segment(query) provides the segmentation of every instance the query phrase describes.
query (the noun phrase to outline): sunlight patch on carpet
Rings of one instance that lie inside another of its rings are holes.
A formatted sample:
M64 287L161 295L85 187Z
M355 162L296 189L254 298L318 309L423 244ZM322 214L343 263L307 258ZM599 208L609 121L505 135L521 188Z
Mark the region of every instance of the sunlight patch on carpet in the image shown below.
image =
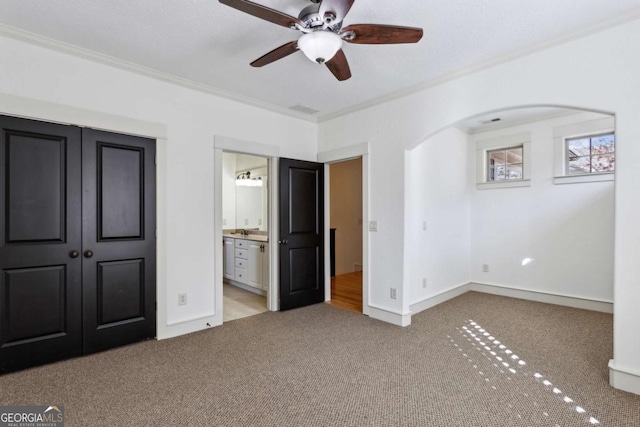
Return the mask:
M477 372L484 384L494 390L507 387L511 390L517 390L529 405L528 412L533 408L534 413L551 421L552 415L559 410L569 411L583 423L587 425L597 425L601 423L594 417L587 414L587 410L580 406L569 396L565 394L559 386L529 365L526 361L488 331L471 319L455 329L459 334L458 340L447 334L447 338L458 351ZM518 419L522 418L522 413L509 402L507 406ZM545 402L540 401L533 395L544 396ZM552 405L556 407L543 407L543 405ZM530 394L523 391L531 389Z

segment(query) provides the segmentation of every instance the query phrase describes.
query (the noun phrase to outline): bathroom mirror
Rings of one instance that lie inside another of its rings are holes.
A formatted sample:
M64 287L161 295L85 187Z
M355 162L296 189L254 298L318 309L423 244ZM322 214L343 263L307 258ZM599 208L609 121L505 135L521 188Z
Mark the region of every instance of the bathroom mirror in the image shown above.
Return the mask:
M267 167L263 168L246 171L238 171L236 178L236 228L241 229L256 229L262 231L267 231L268 217L268 182Z
M226 231L239 229L268 231L268 158L225 152L223 156L223 227Z

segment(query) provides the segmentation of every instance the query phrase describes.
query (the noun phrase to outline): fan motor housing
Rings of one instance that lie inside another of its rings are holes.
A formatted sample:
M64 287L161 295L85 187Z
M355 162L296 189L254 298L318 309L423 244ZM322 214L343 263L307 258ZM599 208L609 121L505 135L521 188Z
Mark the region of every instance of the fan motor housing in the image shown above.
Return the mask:
M303 8L298 17L304 24L305 28L314 30L319 29L325 29L334 32L339 32L342 26L342 22L334 22L335 17L333 16L322 17L319 12L320 4L313 2L315 3Z

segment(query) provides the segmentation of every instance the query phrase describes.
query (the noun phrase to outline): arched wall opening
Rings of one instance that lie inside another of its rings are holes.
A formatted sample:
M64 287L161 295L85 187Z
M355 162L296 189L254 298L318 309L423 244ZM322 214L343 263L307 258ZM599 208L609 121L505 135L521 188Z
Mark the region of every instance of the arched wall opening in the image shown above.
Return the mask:
M615 151L605 147L598 153L598 143L582 152L574 153L586 137L606 135L615 132L615 117L611 114L567 107L527 106L509 108L476 115L439 130L405 152L405 203L404 264L405 290L413 313L429 307L446 294L451 296L471 290L476 290L608 312L613 312L614 234L614 175ZM499 164L489 165L488 153L496 150L493 161L500 160L500 149L523 148L515 154L524 160L506 162L503 172L510 168L512 180L501 175L493 182L487 177L498 172ZM587 151L595 166L586 171Z

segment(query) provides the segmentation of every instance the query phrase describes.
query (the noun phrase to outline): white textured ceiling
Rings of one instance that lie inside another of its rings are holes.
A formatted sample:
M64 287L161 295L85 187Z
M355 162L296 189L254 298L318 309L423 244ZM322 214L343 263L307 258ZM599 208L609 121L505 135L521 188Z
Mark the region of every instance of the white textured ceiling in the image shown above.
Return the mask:
M374 23L424 27L424 37L418 44L378 46L348 44L344 47L353 75L351 79L339 83L325 67L312 63L300 52L261 68L250 67L249 63L276 47L298 38L300 33L261 20L221 4L216 0L0 0L0 24L23 30L206 85L218 90L283 108L299 104L318 110L316 117L325 117L409 88L436 80L521 51L606 24L638 15L640 0L415 0L393 1L357 0L343 24ZM310 2L306 0L257 0L262 4L294 16Z

